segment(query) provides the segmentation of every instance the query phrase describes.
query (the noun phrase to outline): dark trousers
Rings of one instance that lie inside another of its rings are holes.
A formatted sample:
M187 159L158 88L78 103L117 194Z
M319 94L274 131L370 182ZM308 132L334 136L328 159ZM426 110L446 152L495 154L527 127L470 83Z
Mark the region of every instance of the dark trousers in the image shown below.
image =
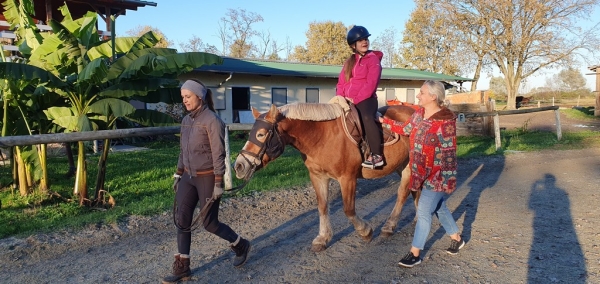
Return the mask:
M365 137L368 145L369 145L372 154L383 155L383 150L382 141L383 139L380 125L376 116L377 111L378 107L378 102L376 97L372 97L355 105L358 110L363 126L363 133L365 133Z
M193 177L186 172L182 176L175 196L177 204L175 219L180 228L189 228L192 223L194 211L197 205L202 209L206 203L212 196L214 185L214 175L210 175ZM202 221L203 227L208 231L231 243L235 242L238 236L230 227L225 224L219 222L218 217L220 198L213 202ZM189 254L191 243L191 232L186 232L178 229L177 236L178 252L182 254Z

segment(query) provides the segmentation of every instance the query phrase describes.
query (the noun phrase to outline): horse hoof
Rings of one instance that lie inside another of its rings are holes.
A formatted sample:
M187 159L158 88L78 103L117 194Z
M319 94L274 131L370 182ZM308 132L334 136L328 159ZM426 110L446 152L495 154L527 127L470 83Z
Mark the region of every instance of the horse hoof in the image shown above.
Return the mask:
M326 248L326 246L322 244L313 244L311 248L311 251L314 252L321 252L325 250Z
M389 231L381 231L380 237L381 235L384 238L388 238L392 236L393 234L393 232Z
M368 243L371 242L373 235L373 231L374 230L370 229L368 234L364 236L362 236L362 239L366 242Z

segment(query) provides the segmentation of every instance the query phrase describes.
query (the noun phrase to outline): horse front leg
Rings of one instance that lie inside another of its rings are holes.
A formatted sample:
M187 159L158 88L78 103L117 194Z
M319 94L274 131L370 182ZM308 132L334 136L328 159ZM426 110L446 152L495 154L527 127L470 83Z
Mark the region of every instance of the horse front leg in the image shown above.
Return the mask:
M356 215L355 206L356 184L356 178L342 178L340 181L341 191L343 202L344 209L344 213L353 225L358 234L361 236L364 241L369 242L372 240L373 230L371 226L366 222L362 219Z
M319 252L325 250L328 242L332 239L333 234L329 217L328 206L328 192L330 179L327 175L310 172L309 175L315 191L318 205L319 219L319 234L312 242L311 250L314 252Z
M397 191L397 199L394 207L390 215L382 228L381 235L384 237L389 237L393 234L395 230L401 214L402 208L408 197L411 192L408 187L409 182L410 178L410 169L408 164L399 174L401 175L401 179L400 184ZM412 192L413 199L415 200L415 208L418 202L418 197L420 192Z

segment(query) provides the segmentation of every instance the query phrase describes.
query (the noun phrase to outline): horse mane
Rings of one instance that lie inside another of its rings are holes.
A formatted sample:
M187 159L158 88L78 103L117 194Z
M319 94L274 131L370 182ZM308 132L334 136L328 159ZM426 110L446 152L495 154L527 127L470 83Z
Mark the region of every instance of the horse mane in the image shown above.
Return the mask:
M339 117L343 114L343 110L341 106L337 104L327 103L292 103L294 104L289 104L279 107L278 109L281 114L287 118L300 120L321 121L333 120Z

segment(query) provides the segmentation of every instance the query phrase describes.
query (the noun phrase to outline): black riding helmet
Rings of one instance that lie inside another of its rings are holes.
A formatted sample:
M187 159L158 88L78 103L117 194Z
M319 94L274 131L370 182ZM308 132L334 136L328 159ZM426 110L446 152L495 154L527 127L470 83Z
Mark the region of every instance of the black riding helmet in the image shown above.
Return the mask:
M347 39L348 45L351 45L357 41L363 39L367 38L371 35L365 27L361 26L354 26L348 31L347 35Z

